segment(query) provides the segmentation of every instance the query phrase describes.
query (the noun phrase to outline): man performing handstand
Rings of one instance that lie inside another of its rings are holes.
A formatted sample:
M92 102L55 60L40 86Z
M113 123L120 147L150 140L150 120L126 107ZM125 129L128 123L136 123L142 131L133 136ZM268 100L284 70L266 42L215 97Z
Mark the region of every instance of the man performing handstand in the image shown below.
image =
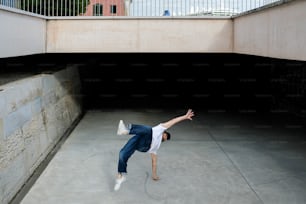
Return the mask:
M135 135L130 138L123 148L121 149L119 154L118 169L118 174L116 179L116 183L114 189L115 191L119 190L120 186L127 178L122 174L127 173L127 164L128 160L136 150L140 152L147 152L151 154L152 164L152 179L156 181L160 179L157 175L157 150L159 149L161 142L169 140L171 136L169 132L165 131L174 125L184 120L192 120L194 113L190 108L185 115L179 116L172 119L166 122L157 125L153 127L143 125L131 124L126 126L122 120L119 121L117 133L119 135Z

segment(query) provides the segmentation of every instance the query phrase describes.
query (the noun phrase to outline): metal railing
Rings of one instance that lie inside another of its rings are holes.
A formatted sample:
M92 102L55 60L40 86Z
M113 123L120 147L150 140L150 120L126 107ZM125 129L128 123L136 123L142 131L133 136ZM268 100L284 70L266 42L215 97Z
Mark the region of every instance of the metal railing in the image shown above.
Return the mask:
M0 0L0 5L18 9L37 14L47 16L125 16L137 16L141 17L160 16L231 16L239 14L265 6L277 3L284 2L284 0Z

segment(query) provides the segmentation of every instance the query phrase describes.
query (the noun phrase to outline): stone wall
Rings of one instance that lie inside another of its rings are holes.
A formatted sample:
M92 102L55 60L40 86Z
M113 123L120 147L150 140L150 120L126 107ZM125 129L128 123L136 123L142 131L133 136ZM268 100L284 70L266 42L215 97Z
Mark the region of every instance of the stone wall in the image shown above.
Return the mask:
M59 71L48 74L40 74L16 81L0 86L0 203L5 204L9 202L48 154L70 126L81 114L81 106L79 98L80 94L80 81L77 67L71 66Z

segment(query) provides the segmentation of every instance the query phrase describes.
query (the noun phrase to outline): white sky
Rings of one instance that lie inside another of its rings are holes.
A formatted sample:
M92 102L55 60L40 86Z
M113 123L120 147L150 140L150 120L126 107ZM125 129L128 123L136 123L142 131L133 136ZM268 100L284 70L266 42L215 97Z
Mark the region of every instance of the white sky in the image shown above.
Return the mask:
M172 16L179 16L197 13L202 12L209 12L213 11L215 12L222 11L234 13L238 13L260 7L261 6L278 1L280 0L133 0L131 7L131 15L138 16L161 16L164 10L169 10Z

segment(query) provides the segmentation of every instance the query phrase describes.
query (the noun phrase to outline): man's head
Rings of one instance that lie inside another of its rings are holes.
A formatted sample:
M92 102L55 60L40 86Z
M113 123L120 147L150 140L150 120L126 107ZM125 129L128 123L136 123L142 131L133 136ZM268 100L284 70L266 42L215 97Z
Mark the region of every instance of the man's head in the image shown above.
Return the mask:
M166 141L171 139L171 134L169 132L165 131L164 130L162 137L162 142Z

